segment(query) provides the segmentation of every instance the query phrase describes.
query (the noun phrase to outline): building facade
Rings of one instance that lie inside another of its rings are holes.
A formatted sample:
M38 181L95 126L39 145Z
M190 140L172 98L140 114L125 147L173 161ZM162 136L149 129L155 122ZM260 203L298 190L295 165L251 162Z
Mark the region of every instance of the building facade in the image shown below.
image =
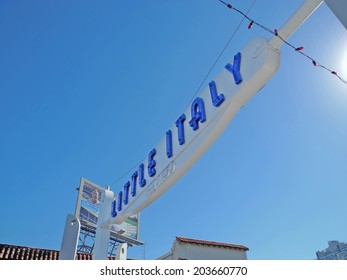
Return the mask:
M177 237L174 241L170 252L167 253L158 258L158 260L246 260L247 256L246 251L250 250L243 245L239 245L209 241L181 237Z
M347 243L344 243L336 241L328 241L328 248L325 248L327 249L321 251L317 251L316 254L318 260L347 260Z

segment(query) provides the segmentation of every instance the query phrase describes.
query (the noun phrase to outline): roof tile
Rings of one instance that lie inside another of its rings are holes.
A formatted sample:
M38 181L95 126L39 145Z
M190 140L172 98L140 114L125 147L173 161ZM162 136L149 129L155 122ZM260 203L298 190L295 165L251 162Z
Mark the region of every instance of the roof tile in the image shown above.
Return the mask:
M57 250L44 249L27 247L23 246L10 245L6 244L0 244L0 260L59 260L59 251ZM76 253L76 260L92 260L92 254L81 253Z
M216 242L212 241L201 240L188 238L182 237L176 237L176 240L180 242L193 244L202 245L212 246L229 248L242 250L247 251L250 249L246 247L247 246L233 244Z

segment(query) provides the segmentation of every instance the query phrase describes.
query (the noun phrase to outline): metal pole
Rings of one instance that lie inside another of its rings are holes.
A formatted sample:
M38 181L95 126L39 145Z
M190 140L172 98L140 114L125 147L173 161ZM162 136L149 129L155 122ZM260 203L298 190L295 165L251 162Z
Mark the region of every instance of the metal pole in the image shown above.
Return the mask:
M68 214L66 218L66 220L63 237L60 249L59 258L59 260L74 260L76 255L77 248L80 231L81 226L80 222L74 215L70 214Z
M105 223L105 219L107 220L110 215L112 202L114 199L114 192L110 191L110 187L107 187L107 189L102 190L100 201L101 202L99 210L97 225L95 237L94 247L92 257L93 260L107 260L108 256L108 247L110 236L110 230L109 223Z
M278 31L278 36L274 36L270 39L269 44L275 49L279 49L282 44L284 43L283 40L287 40L306 19L320 6L323 1L324 0L306 0L294 13L282 26Z

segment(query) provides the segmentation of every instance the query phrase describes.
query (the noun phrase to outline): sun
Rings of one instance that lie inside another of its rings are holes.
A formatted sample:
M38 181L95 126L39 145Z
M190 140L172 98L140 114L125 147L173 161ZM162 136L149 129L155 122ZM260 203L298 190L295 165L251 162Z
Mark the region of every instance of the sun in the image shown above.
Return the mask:
M345 79L347 79L347 48L346 51L342 54L340 66L340 72L341 76Z

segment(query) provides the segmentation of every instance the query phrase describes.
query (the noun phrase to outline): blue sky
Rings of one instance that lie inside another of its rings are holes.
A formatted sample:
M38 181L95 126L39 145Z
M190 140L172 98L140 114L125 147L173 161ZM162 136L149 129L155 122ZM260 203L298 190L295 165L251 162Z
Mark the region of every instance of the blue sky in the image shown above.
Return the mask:
M0 165L2 190L0 243L55 249L59 249L67 213L74 213L80 176L118 192L130 175L122 176L145 157L185 109L241 20L240 15L227 9L217 1L133 1L0 1ZM326 248L328 240L347 241L346 205L347 189L347 86L328 72L312 66L311 62L283 45L280 69L274 77L236 116L221 136L196 164L163 196L141 212L140 240L146 243L145 251L146 259L154 259L169 251L175 236L179 236L246 245L249 259L314 259L316 251ZM304 51L321 63L347 77L347 32L324 3L318 9L289 40L293 45L305 47ZM249 13L250 17L271 28L279 28L303 1L272 1L257 0ZM270 34L256 27L248 30L246 20L228 46L203 84L202 90L234 55L255 36L270 38ZM231 1L235 7L246 12L254 0ZM129 256L141 259L144 253L143 246L129 249Z

